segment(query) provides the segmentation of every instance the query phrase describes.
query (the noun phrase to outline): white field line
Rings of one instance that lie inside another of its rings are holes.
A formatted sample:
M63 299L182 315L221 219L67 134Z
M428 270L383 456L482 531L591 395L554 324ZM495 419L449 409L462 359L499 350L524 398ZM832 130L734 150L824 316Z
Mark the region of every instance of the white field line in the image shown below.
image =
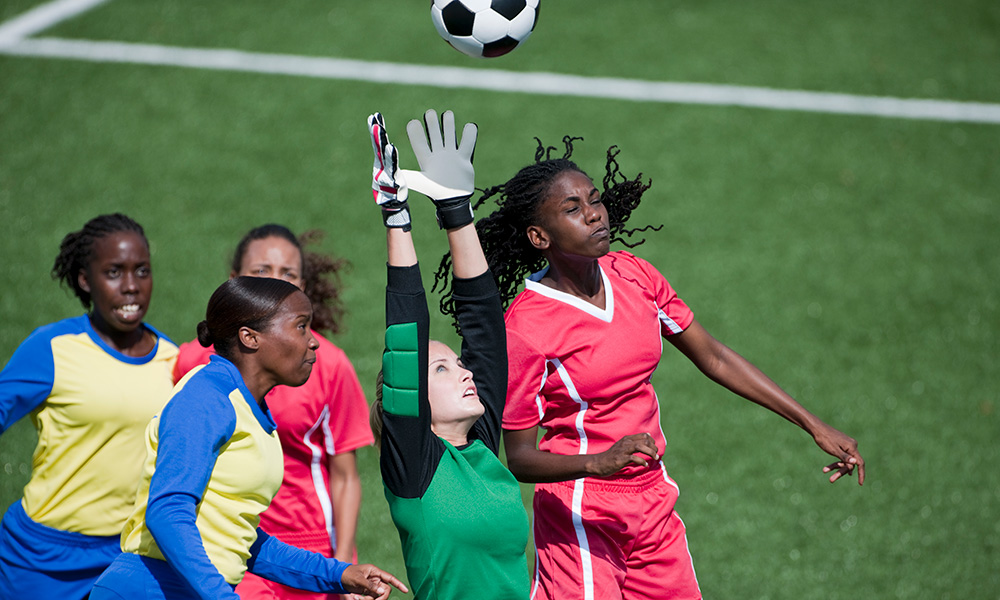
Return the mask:
M91 9L109 0L55 0L55 1L40 5L20 15L0 24L0 47L16 43L26 38L52 27L61 22Z
M882 97L709 84L660 82L613 78L601 78L539 72L520 72L417 65L277 54L256 53L223 49L196 49L132 43L88 41L33 37L0 49L1 54L118 63L145 64L311 77L379 83L526 93L544 95L615 99L631 101L731 106L910 119L1000 124L1000 104Z

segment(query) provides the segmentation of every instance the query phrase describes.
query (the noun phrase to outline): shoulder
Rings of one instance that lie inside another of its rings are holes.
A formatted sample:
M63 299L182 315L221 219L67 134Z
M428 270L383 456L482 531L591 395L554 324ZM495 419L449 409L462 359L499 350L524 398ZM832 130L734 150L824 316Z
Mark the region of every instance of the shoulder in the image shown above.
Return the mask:
M38 327L23 340L16 350L15 356L23 358L29 356L34 357L47 356L51 357L53 353L53 340L66 336L75 336L86 335L88 327L86 315L65 319Z
M608 273L610 277L613 273L634 272L649 275L654 273L659 275L659 271L650 262L627 251L620 250L611 252L600 259L601 267L610 267L611 273Z
M169 409L172 413L181 409L186 418L220 417L236 419L229 395L239 388L229 371L217 363L210 363L206 365L199 365L194 368L178 383L165 411Z
M66 335L75 335L85 333L89 330L87 314L65 319L44 325L37 328L26 338L25 343L37 343L40 341L46 342L50 341L54 338Z

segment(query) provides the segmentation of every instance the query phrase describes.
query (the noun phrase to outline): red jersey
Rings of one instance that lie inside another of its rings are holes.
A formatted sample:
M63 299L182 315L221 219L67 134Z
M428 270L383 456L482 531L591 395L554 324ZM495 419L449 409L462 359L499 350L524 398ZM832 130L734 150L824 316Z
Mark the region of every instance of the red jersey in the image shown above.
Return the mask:
M331 547L335 543L333 511L329 491L329 458L333 455L354 450L374 442L368 419L368 406L356 374L345 353L338 347L314 331L318 344L317 361L307 382L299 387L276 386L267 394L266 401L276 425L284 456L284 478L280 489L267 510L261 514L260 528L291 545L314 547L322 539L329 540ZM207 363L214 349L202 347L196 340L181 345L174 373L175 382L195 366Z
M662 355L662 337L684 331L695 318L664 277L651 264L629 253L617 250L598 259L606 293L604 309L539 283L545 271L532 275L506 312L509 366L507 402L503 418L503 428L517 430L539 426L546 430L538 449L564 455L601 453L625 435L645 433L652 435L661 456L667 444L660 426L658 399L650 381ZM639 467L628 467L621 474L629 478L643 470Z

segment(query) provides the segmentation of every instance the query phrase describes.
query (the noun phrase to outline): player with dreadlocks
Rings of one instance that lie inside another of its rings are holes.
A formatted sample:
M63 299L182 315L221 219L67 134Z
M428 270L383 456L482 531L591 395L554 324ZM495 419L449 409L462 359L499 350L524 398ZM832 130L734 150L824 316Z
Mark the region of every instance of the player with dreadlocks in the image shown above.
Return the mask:
M509 373L503 428L509 468L520 481L534 483L535 598L701 598L681 519L673 509L680 490L661 461L666 444L651 378L660 360L664 337L712 380L800 426L837 461L823 468L833 482L857 469L860 484L864 477L864 462L853 439L814 417L755 366L706 332L656 267L626 251L610 251L611 241L624 241L642 229L627 230L625 224L651 184L621 175L614 146L608 152L602 192L571 159L573 138L565 138L566 156L552 160L540 141L535 163L522 169L509 182L486 191L483 199L494 199L498 208L476 226L505 303ZM529 275L522 293L514 295L523 275ZM441 310L451 310L446 298ZM546 430L538 442L538 427Z
M143 320L149 305L153 285L148 242L141 226L123 214L107 214L90 219L81 230L65 235L51 275L72 290L88 313L37 328L17 349L0 375L0 433L29 412L38 434L32 472L23 497L5 512L0 528L0 597L69 600L86 598L96 578L120 553L120 533L133 505L145 453L144 432L147 422L165 405L173 386L171 374L178 347Z

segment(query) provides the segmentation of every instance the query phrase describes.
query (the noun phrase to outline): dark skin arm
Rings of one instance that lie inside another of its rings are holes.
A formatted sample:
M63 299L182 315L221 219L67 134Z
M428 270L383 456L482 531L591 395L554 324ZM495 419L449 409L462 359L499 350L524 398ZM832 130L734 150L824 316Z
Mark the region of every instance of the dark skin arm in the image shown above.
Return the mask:
M666 338L696 365L706 376L735 393L783 417L809 433L820 448L838 460L823 468L824 473L832 473L829 481L834 482L843 476L851 474L857 467L859 484L863 484L865 472L864 461L857 449L857 443L854 439L831 427L809 412L755 366L737 353L712 336L696 320L683 332Z
M509 469L519 481L527 483L541 483L571 480L583 477L605 477L616 473L628 465L646 466L649 459L658 460L659 456L651 435L646 432L623 437L608 450L599 454L569 455L555 454L537 449L538 427L520 430L504 430L504 442Z
M685 331L667 338L709 378L737 394L766 408L794 423L811 435L820 448L838 459L822 470L832 474L829 481L834 482L857 469L859 485L864 482L864 461L857 449L857 441L831 427L810 413L749 361L710 335L698 322L694 321ZM562 481L589 476L600 477L612 475L628 465L647 466L648 459L659 460L652 437L645 432L624 437L603 453L587 455L557 455L537 449L538 427L503 431L509 469L519 481L530 483Z

